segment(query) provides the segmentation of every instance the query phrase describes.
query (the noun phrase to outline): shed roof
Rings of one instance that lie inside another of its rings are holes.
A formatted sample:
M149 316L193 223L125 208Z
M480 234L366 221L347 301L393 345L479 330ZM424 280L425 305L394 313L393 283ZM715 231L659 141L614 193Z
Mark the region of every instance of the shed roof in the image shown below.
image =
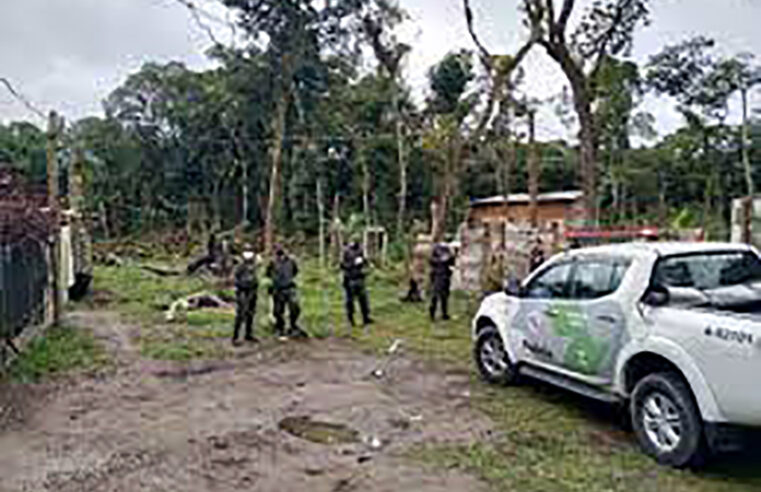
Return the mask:
M502 195L481 199L471 200L471 207L508 204L528 204L530 201L530 196L526 193L510 194L506 197ZM572 190L570 191L565 191L546 193L538 195L538 202L542 203L561 202L573 202L583 198L583 192L578 190Z

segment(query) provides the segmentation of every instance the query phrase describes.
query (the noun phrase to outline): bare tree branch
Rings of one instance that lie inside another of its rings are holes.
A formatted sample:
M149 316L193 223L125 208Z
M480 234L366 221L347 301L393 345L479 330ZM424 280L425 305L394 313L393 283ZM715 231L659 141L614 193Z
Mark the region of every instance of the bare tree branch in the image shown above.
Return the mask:
M474 29L474 16L470 4L470 0L463 0L468 30L472 39L476 45L480 53L481 61L488 69L492 69L492 56L480 41Z
M594 64L590 77L590 80L593 84L596 83L597 75L601 69L604 60L607 54L608 47L615 33L616 27L623 17L624 11L630 7L631 0L623 0L617 4L616 11L611 23L610 28L601 35L598 39L598 47Z
M0 81L8 90L12 96L22 103L25 107L36 115L43 119L47 119L45 113L32 104L28 99L16 90L11 82L7 79L3 77L0 77Z
M481 117L473 135L473 140L479 139L492 119L495 107L503 102L509 94L505 94L504 89L511 84L510 78L512 74L518 67L529 52L533 46L535 41L532 39L522 46L506 67L500 67L499 74L492 73L492 87L487 101L487 105Z
M555 17L554 0L547 0L547 19L548 31L551 39L554 35Z
M560 36L564 35L567 24L570 17L574 8L575 0L565 0L560 14L558 19L556 23L557 32ZM549 3L555 0L547 0Z
M223 44L219 42L210 26L202 20L202 16L208 18L227 24L227 22L215 18L208 13L198 8L196 4L191 0L175 0L188 9L198 27L206 32L206 33L214 45L219 46Z

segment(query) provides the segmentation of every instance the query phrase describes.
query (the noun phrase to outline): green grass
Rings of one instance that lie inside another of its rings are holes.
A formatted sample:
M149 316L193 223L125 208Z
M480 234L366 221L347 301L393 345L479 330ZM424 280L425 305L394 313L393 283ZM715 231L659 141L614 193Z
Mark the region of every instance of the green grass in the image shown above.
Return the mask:
M484 479L494 490L549 491L699 491L730 491L761 490L761 471L737 458L727 457L702 472L678 471L658 466L639 451L630 432L623 431L614 410L555 389L535 384L506 388L489 386L477 379L471 364L470 316L478 308L478 298L456 294L452 300L453 321L434 325L429 322L426 304L403 304L398 301L403 289L402 271L372 271L369 284L372 311L376 324L366 333L360 328L354 329L352 336L366 350L381 353L396 339L403 339L405 349L424 359L472 373L472 407L493 419L496 435L468 446L442 443L414 449L409 456L435 467L462 469ZM151 358L184 361L201 358L221 358L232 354L228 341L232 331L233 313L190 312L184 322L166 325L159 307L170 303L180 296L202 291L217 292L225 287L199 279L161 278L129 266L121 268L98 268L94 288L109 290L114 296L114 307L136 315L144 327L139 341L142 354ZM343 295L337 270L321 269L315 261L303 261L299 292L302 306L301 325L315 337L347 334ZM258 336L269 336L269 299L260 287L257 318Z
M123 267L95 267L93 289L97 292L106 292L113 296L114 306L125 312L150 319L154 318L169 306L177 299L199 292L217 288L201 277L160 277L129 264Z
M10 367L9 374L12 380L23 383L39 381L46 377L61 375L77 371L84 371L97 369L105 366L109 361L103 348L99 345L90 332L78 328L64 327L52 327L43 335L32 341Z

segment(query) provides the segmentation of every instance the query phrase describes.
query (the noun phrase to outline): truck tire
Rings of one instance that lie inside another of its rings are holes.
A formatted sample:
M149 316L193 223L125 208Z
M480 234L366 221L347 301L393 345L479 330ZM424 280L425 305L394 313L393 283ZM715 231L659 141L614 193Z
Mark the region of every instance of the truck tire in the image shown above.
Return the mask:
M637 383L631 398L630 409L633 430L643 451L661 464L678 468L701 465L704 458L704 441L703 422L688 385L678 374L667 372L648 375Z
M517 382L517 374L514 364L510 361L501 336L496 328L489 327L480 332L475 344L473 353L475 362L481 376L485 381L494 384L508 385Z

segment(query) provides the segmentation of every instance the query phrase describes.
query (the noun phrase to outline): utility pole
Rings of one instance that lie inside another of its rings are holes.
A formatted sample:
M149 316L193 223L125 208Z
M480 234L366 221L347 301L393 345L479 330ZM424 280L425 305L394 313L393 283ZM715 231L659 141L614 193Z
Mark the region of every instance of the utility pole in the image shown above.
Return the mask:
M51 281L53 320L54 325L60 323L63 301L63 287L60 280L61 251L60 234L59 173L57 154L58 140L61 124L59 117L55 112L51 111L48 118L47 139L46 151L47 155L47 200L50 213L52 229Z

